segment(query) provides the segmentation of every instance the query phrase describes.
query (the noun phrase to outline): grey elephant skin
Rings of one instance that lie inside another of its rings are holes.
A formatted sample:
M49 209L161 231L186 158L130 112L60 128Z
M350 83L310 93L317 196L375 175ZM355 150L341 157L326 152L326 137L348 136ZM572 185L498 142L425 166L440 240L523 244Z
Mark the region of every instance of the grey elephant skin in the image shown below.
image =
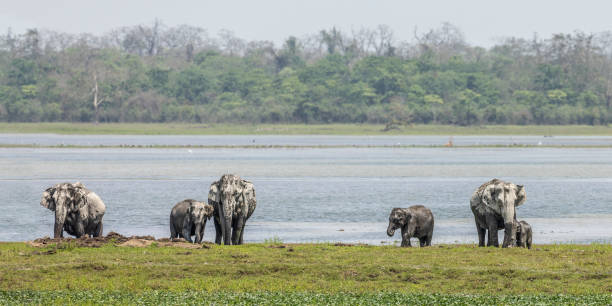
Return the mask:
M488 230L488 239L487 246L499 247L498 236L497 234L499 229L504 229L504 239L502 247L513 247L516 243L516 208L524 203L526 199L525 187L496 179L492 179L479 187L473 194L470 201L470 206L474 216L479 239L479 246L485 246L485 235Z
M219 244L223 243L227 245L238 245L243 243L244 230L246 222L252 215L256 207L256 202L255 189L252 183L233 174L224 174L219 180L212 183L209 189L208 203L214 207L214 221L216 232L216 237L215 242Z
M389 217L389 223L387 231L388 236L393 236L397 228L401 229L402 240L401 245L403 247L411 247L410 238L413 237L419 238L420 246L431 246L431 242L434 228L434 217L430 209L422 205L415 205L407 208L393 208Z
M54 238L59 238L63 237L63 231L78 238L84 235L95 237L101 236L103 231L103 224L102 220L106 210L106 206L97 194L89 190L82 184L78 182L76 183L61 183L47 189L43 193L40 204L44 207L55 212Z
M532 229L530 224L525 221L519 221L518 223L517 221L516 236L516 246L531 249L532 243Z
M195 243L201 243L204 236L204 233L207 220L212 217L214 210L213 206L203 202L199 202L192 199L186 199L176 204L172 209L170 215L170 225L171 239L181 237L190 242L194 242L190 237L195 235Z

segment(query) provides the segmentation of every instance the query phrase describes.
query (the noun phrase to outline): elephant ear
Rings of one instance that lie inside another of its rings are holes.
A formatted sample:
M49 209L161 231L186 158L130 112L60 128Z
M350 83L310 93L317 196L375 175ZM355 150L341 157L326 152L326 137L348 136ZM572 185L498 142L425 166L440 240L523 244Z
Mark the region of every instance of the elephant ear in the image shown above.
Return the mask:
M207 215L207 219L210 219L213 215L214 211L214 207L211 205L204 203L206 215Z
M516 185L516 194L515 207L518 206L522 205L526 200L526 194L525 189L523 185Z
M192 218L193 218L193 210L194 212L193 202L189 202L189 203L184 219L184 224L189 223L190 223Z
M55 203L53 195L55 191L55 188L51 187L44 191L41 200L40 205L52 211L56 210L55 209Z
M214 181L210 186L208 196L208 204L213 205L211 206L216 207L220 202L220 196L221 198L219 186L219 181Z

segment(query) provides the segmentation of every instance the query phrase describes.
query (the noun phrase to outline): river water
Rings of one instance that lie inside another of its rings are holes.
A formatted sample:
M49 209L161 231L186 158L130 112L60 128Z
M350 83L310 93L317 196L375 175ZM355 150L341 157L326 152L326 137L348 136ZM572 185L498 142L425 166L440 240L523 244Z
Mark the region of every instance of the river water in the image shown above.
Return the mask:
M494 177L525 185L528 201L517 209L518 218L530 222L534 230L534 244L612 242L612 148L326 148L260 149L238 148L210 149L145 149L93 148L89 149L47 148L0 148L0 241L23 241L52 234L53 214L39 205L42 191L53 184L66 181L80 181L103 198L107 206L104 222L105 233L115 231L125 235L153 235L159 238L169 236L168 215L174 203L187 198L206 200L209 184L223 174L231 171L255 183L258 204L255 213L247 223L244 241L259 242L273 238L288 242L358 242L374 244L392 244L400 241L399 232L392 239L386 236L387 219L391 208L422 204L432 209L436 220L433 243L476 243L477 237L469 202L472 192L482 183ZM214 240L214 227L211 222L206 228L205 240Z

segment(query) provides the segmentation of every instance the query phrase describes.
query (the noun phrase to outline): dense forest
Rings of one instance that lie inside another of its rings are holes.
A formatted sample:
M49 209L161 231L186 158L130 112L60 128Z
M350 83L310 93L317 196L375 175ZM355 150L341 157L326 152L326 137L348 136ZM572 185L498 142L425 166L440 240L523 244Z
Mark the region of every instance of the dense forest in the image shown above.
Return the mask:
M20 33L8 31L0 36L0 121L143 122L338 123L380 123L391 124L432 123L465 125L488 124L608 124L612 119L612 32L589 34L581 32L554 35L548 38L505 38L489 49L468 44L460 30L449 23L425 32L416 31L410 40L398 40L390 28L384 25L345 32L332 28L304 37L288 37L280 47L269 41L244 41L229 31L222 31L213 37L204 29L186 25L170 27L155 19L151 24L117 28L103 35L71 34L35 29Z

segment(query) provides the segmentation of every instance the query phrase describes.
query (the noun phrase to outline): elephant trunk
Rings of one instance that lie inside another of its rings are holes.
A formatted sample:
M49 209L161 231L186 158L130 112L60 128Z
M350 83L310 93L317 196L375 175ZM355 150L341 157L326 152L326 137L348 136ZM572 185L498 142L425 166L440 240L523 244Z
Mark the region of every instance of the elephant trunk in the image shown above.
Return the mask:
M197 223L195 229L195 243L201 243L203 237L202 228L202 223Z
M231 218L227 217L228 216L223 216L222 218L223 238L223 243L226 245L231 245L231 237L232 233L231 222Z
M233 209L234 205L231 192L222 191L221 202L222 206L221 208L220 215L223 238L223 243L226 245L231 245L232 243L231 239L232 233L232 221Z
M387 234L390 238L391 237L393 236L395 232L395 228L393 224L390 222L387 230Z
M55 215L54 234L54 238L59 238L63 237L63 230L67 212L66 208L64 207L62 202L62 204L56 206Z
M515 223L511 221L504 224L505 231L504 232L504 240L502 246L504 248L511 247L515 246L516 242L516 223Z

